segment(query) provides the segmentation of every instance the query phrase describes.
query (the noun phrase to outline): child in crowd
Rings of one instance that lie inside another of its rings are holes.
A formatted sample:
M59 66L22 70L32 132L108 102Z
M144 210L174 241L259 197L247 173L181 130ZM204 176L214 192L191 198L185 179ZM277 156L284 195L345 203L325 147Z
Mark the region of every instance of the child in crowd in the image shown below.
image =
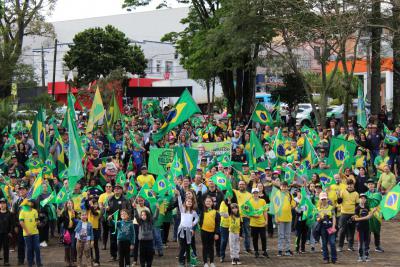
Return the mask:
M369 256L370 230L369 232L369 219L374 215L372 214L376 211L376 207L370 211L367 202L367 197L363 192L359 197L360 202L358 206L357 206L355 210L355 215L351 218L355 221L359 239L359 253L358 262L366 261L370 261Z
M75 229L75 234L77 251L78 267L84 266L82 265L83 255L85 260L85 265L88 267L93 265L90 252L91 247L93 247L94 240L93 233L93 229L92 225L88 220L88 214L86 210L81 210L81 220L79 220Z
M219 234L220 216L218 212L213 208L213 201L211 197L206 197L204 201L204 210L201 212L199 224L201 231L201 237L203 249L203 255L204 267L208 267L208 257L210 261L210 267L215 267L214 260L214 240L218 240Z
M154 222L157 218L159 213L159 207L157 203L153 218L148 210L143 210L139 213L135 209L135 217L138 223L139 227L139 235L138 237L139 241L140 259L140 263L141 267L151 267L152 265L154 251L153 244L153 238L154 240L153 231L153 226Z
M119 267L130 267L130 250L133 250L134 246L135 238L135 233L133 224L131 220L129 220L129 212L124 208L121 212L121 220L117 222L117 231L118 249L119 263Z
M91 256L93 260L94 258L94 266L99 266L100 264L99 242L100 236L100 229L101 211L99 207L99 205L96 199L95 198L91 198L88 203L88 208L87 206L88 212L87 211L88 216L88 220L91 224L93 229L93 249L91 249ZM94 249L94 254L93 252Z
M192 240L194 233L194 229L197 224L199 220L198 214L197 214L195 206L192 199L185 199L184 204L182 201L179 190L175 190L175 194L178 200L178 204L180 213L181 213L181 217L179 225L177 231L177 236L179 239L180 248L179 255L179 267L185 267L185 253L187 258L187 264L190 264L190 251Z
M239 212L239 208L238 204L234 203L233 202L230 206L229 219L229 245L232 262L232 265L241 265L240 258L239 260L240 246L240 232L241 218Z

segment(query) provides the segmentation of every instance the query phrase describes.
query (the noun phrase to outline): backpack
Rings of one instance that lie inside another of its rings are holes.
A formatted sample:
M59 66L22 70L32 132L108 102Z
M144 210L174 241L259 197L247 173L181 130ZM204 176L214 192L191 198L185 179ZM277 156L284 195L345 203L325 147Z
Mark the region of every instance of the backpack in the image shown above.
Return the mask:
M70 245L71 243L71 236L68 230L65 230L65 231L62 237L62 243L65 245Z

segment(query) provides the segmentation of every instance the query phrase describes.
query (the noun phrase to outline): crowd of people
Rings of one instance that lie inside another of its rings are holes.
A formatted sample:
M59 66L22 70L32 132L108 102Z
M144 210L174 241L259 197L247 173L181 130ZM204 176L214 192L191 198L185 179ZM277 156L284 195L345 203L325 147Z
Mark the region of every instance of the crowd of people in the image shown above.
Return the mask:
M0 178L0 247L3 252L4 266L10 266L9 250L15 248L18 265L43 266L40 250L57 236L64 249L66 266L98 266L105 261L115 261L121 267L136 265L151 267L154 255L162 257L170 242L178 242L177 265L215 267L218 262L229 262L233 265L240 265L243 253L257 257L291 257L295 254L322 252L322 260L326 263L336 263L344 249L355 251L355 230L358 237L357 261L370 261L372 249L378 253L384 252L381 243L381 216L378 208L382 197L396 185L400 159L399 143L386 142L385 134L396 137L400 132L400 126L390 132L381 125L370 123L366 129L359 128L353 121L344 126L331 119L326 127L318 124L314 128L320 140L312 146L318 160L306 165L302 164L306 157L303 152L307 131L299 124L289 127L283 121L276 125L236 121L228 115L218 118L198 116L177 126L155 143L153 138L168 117L168 109L163 110L156 116L153 108L139 110L131 109L110 127L100 124L91 132L85 132L88 118L81 113L75 119L82 138L84 176L71 188L67 168L69 159L69 129L59 120L49 116L43 126L46 132L47 156L43 158L29 128L29 123L20 122L2 131L1 148L3 173ZM161 193L154 189L158 177L148 171L150 155L153 148L191 148L197 143L230 142L229 161L226 165L215 152L205 151L204 146L198 147L199 153L195 174L174 176L170 168L177 168L169 163L164 177L173 185ZM347 168L343 165L332 174L334 181L330 184L319 176L320 172L300 172L302 167L312 170L331 170L329 158L332 136L357 144L356 154L345 156L352 159ZM252 130L263 148L262 156L254 158L250 140ZM277 255L271 255L272 248L267 249L268 238L278 238ZM314 219L303 216L310 206L304 204L307 199L316 210ZM231 187L221 187L215 175L226 178ZM100 258L100 249L109 250L110 258ZM278 133L283 141L279 152L275 144ZM276 191L280 194L280 204L271 198ZM122 181L117 177L121 171L127 179ZM295 172L294 178L287 179L286 173ZM138 193L150 188L150 196ZM128 193L134 186L137 192L133 195ZM372 235L374 239L373 249L369 248ZM202 252L196 248L201 241ZM292 233L297 236L293 244Z

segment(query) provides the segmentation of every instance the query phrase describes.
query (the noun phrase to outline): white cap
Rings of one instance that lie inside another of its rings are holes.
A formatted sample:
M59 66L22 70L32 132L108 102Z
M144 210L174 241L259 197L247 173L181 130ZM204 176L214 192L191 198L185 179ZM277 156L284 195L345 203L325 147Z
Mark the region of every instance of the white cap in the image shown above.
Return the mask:
M251 194L252 193L258 193L259 191L259 189L257 188L252 188Z

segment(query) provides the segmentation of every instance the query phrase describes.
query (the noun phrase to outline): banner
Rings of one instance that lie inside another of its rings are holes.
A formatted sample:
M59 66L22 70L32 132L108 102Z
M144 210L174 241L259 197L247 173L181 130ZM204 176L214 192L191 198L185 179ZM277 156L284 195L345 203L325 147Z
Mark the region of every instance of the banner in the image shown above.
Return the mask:
M229 153L230 156L231 154L231 143L230 141L226 141L224 142L204 143L192 143L192 148L194 148L200 150L199 147L203 146L205 150L204 156L207 157L212 157L212 152L214 152L214 155L217 156L221 155L225 153Z

